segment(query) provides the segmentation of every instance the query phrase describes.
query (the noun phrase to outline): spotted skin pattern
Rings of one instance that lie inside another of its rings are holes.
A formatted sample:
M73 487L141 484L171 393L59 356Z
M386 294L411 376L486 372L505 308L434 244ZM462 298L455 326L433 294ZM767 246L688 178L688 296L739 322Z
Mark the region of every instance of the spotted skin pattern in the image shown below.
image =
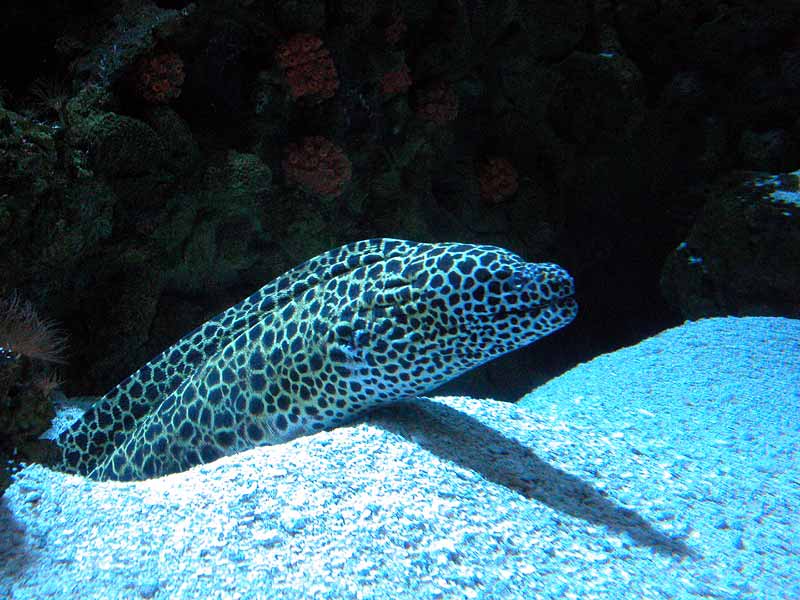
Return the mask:
M390 239L371 239L336 248L301 264L194 330L115 387L59 437L64 470L99 480L140 480L177 472L256 446L277 443L339 425L377 405L413 397L498 356L528 344L570 323L577 313L572 279L560 266L548 263L526 263L518 255L494 246L447 243L430 244Z

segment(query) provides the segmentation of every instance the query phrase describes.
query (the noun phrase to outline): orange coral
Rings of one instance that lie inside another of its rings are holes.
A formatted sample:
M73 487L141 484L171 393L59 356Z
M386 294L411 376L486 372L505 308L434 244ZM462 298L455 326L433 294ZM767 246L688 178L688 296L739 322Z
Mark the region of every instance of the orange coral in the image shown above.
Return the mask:
M399 14L394 16L388 26L385 27L384 32L386 41L391 45L395 45L400 41L407 31L407 27L403 15Z
M279 47L276 53L276 60L285 70L292 96L296 98L312 95L316 95L322 98L329 98L333 96L338 88L339 82L335 66L328 50L324 47L321 39L311 34L300 33L295 35Z
M0 299L0 354L8 354L26 357L30 359L53 363L65 363L63 356L66 347L66 341L61 331L56 328L54 322L40 318L30 302L21 302L16 293L7 299Z
M179 96L185 77L183 61L176 53L170 52L141 60L137 68L137 89L142 98L150 103L161 104L166 103Z
M383 95L387 96L399 93L404 93L411 86L412 82L409 69L404 62L399 70L390 72L384 74L382 79L381 86Z
M487 202L495 204L503 201L515 194L518 188L518 173L508 159L500 157L488 158L479 168L480 193L483 200Z
M335 196L341 194L346 183L350 181L352 173L350 161L340 148L324 137L313 136L304 138L300 144L289 144L288 149L288 157L283 163L287 181L298 184L309 191L326 196L331 195Z

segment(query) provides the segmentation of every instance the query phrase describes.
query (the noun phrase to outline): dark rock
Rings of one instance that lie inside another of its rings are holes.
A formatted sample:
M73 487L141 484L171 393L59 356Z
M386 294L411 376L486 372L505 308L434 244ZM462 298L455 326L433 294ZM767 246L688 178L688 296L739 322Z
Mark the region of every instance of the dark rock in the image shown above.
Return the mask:
M785 174L747 173L729 179L717 185L693 226L686 241L680 244L668 258L662 273L662 287L665 297L688 319L727 315L800 316L800 171Z

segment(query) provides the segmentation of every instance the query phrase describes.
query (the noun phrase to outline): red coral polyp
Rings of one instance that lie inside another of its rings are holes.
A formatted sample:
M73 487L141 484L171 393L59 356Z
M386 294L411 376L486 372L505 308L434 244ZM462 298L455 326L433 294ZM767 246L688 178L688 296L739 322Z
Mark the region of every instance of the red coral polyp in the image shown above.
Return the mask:
M408 66L404 63L399 70L386 73L382 76L381 86L382 92L384 96L394 95L400 93L405 93L412 84L410 73Z
M337 196L342 193L346 184L350 181L352 174L351 163L342 150L326 138L318 136L304 138L299 144L290 144L287 149L287 157L283 162L283 166L288 182L299 185L308 191L324 196Z
M276 53L276 61L285 71L290 90L293 97L316 96L320 98L329 98L333 96L338 88L339 82L337 72L329 51L325 48L321 39L311 34L301 33L295 35L279 47Z
M508 159L500 157L487 159L479 168L479 177L481 198L486 202L494 204L502 202L512 196L518 189L518 173Z
M401 41L407 30L407 27L404 19L402 15L395 15L389 25L385 27L384 32L385 39L389 45L395 45Z
M451 86L444 82L439 82L429 86L418 93L416 99L416 112L418 116L424 120L430 121L439 124L443 124L454 120L458 114L458 98Z
M155 104L163 104L179 97L185 77L183 60L175 53L170 52L143 59L137 67L137 89L139 94L145 101Z

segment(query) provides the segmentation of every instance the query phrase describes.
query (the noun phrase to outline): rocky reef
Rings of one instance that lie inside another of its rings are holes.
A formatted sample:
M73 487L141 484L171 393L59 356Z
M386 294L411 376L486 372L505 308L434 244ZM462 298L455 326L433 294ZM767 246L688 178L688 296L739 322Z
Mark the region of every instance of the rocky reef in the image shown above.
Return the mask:
M60 373L68 394L101 394L181 335L298 262L337 244L375 236L490 243L513 249L529 259L558 261L575 275L584 314L556 340L492 364L469 380L469 391L513 399L541 380L595 354L637 341L686 317L756 314L799 316L797 169L800 165L800 9L790 2L743 0L739 2L455 1L294 0L280 3L238 0L196 3L173 0L13 3L0 26L0 45L7 58L0 76L0 289L8 297L15 289L43 314L60 322L72 341ZM3 364L5 381L30 381L27 364Z

